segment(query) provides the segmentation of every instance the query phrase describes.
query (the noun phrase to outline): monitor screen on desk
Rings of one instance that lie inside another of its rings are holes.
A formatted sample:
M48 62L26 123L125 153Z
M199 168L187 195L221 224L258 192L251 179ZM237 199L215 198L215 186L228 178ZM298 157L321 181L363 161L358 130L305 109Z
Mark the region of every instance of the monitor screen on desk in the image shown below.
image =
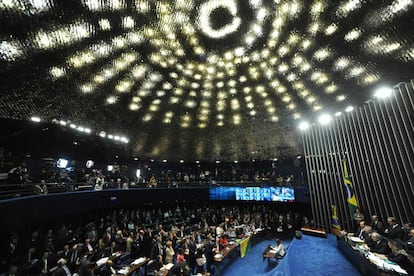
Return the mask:
M295 200L294 189L285 187L216 187L214 188L210 188L210 200L225 200L248 201L265 201L288 202L294 202Z

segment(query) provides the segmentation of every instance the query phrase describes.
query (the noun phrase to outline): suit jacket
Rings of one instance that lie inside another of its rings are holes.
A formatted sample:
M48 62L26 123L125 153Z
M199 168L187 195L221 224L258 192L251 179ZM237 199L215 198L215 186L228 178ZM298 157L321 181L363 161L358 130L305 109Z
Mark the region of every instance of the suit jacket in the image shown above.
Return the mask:
M60 267L54 272L53 276L68 276L71 274L67 274L66 270L62 267ZM66 268L69 270L67 267Z
M396 240L397 239L401 239L403 233L401 227L397 224L395 225L386 229L389 231L386 231L386 236L390 239Z
M406 242L405 247L407 248L405 248L408 253L414 256L414 237L412 237Z
M383 254L387 254L391 251L390 250L386 241L382 239L381 238L378 242L374 242L370 248L370 251L376 253Z
M371 223L371 226L373 230L374 231L380 234L383 234L385 229L384 228L384 224L380 221L375 221Z

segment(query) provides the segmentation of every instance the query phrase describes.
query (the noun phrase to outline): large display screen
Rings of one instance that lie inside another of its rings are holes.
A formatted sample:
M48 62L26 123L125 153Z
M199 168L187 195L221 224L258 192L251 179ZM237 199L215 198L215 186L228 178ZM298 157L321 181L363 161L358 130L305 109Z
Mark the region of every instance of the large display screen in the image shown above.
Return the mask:
M285 187L216 187L214 188L210 188L210 200L229 200L252 201L266 201L289 202L294 202L295 200L294 189Z

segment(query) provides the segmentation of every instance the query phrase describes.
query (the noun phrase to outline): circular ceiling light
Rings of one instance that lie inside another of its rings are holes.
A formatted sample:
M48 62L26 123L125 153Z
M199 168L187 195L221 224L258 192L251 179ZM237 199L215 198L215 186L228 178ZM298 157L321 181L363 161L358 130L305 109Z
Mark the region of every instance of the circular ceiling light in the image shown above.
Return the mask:
M226 0L211 0L201 5L199 12L198 23L200 30L207 36L215 39L219 39L237 31L241 24L241 19L237 15L237 5L234 0L230 1ZM231 23L225 25L218 29L213 29L211 19L212 12L220 8L225 9L232 15L232 19Z
M387 98L391 96L393 91L392 88L386 87L382 87L377 90L376 91L374 95L377 98L382 99Z
M299 129L302 130L307 130L310 126L308 122L301 122L299 125Z
M92 160L88 160L86 163L86 168L92 168L94 165L94 161Z
M326 114L322 114L319 118L318 120L321 125L327 125L331 122L332 118L330 115Z

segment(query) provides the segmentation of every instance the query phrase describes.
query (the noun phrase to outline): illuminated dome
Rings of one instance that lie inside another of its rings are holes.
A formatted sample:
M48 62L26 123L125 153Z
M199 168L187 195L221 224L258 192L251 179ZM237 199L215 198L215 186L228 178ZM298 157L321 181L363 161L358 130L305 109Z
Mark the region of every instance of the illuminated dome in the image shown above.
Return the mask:
M1 25L0 48L1 82L0 117L27 120L34 116L45 122L57 122L64 126L81 129L87 134L130 144L135 155L174 159L240 160L252 158L268 159L301 153L300 137L296 130L301 120L316 121L317 116L323 113L335 114L349 106L356 106L371 98L376 87L410 80L413 76L414 46L413 16L414 4L410 0L377 1L347 0L333 4L329 1L271 1L253 0L247 1L225 0L194 1L116 0L4 0L0 2Z

